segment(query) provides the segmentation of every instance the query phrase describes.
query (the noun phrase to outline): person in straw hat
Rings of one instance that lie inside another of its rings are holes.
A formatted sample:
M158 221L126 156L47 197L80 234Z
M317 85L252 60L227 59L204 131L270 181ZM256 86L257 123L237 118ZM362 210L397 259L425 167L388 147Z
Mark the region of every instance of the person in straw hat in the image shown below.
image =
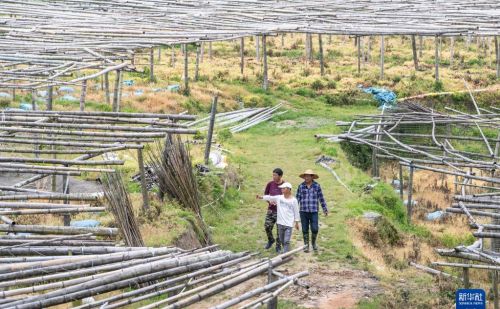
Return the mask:
M313 251L318 251L317 243L316 242L319 229L318 218L318 204L320 204L326 217L328 214L328 210L322 191L321 186L314 180L319 178L319 176L311 170L309 169L298 176L305 180L299 186L296 193L296 198L300 206L300 219L302 228L304 243L304 252L309 252L309 228L312 235L311 240Z

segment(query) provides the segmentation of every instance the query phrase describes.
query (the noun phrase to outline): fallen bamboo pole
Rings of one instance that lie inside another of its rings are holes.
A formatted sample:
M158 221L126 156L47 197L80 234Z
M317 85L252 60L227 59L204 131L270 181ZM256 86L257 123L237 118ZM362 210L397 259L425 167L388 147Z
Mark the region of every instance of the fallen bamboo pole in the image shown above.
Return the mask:
M29 225L16 225L0 224L0 232L30 233L49 234L77 235L79 234L90 233L100 236L116 236L118 233L118 229L114 228L86 228L80 227L58 226Z

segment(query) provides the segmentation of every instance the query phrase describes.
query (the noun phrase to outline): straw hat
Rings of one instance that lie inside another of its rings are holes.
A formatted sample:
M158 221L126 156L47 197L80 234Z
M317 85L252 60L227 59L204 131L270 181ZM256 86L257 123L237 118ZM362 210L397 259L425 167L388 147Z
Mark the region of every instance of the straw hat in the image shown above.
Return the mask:
M307 169L305 172L299 175L300 178L304 178L306 174L307 175L312 175L313 177L313 179L317 179L320 177L310 169Z

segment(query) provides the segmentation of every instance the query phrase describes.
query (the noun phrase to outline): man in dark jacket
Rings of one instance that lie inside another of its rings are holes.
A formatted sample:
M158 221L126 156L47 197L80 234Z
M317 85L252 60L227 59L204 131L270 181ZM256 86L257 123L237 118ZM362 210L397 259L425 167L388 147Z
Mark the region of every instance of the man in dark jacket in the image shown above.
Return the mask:
M276 223L277 219L277 209L276 202L268 202L268 208L266 216L264 225L266 234L267 234L268 242L265 247L265 249L270 249L276 240L276 252L280 252L281 248L279 237L274 238L273 233L273 228ZM264 191L264 195L269 195L274 196L282 194L281 188L278 187L285 182L282 180L283 172L281 168L277 168L273 170L272 182L271 180L267 185Z

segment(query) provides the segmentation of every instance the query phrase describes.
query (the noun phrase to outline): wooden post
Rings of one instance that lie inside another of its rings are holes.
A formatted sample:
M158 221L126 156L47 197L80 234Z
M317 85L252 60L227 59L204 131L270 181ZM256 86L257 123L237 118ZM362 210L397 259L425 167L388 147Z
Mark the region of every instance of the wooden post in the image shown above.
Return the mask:
M197 45L196 50L195 71L194 78L195 81L198 81L199 77L199 72L200 54L200 47L201 46Z
M117 106L117 112L119 112L121 107L121 102L123 90L123 72L124 71L120 70L119 79L118 95Z
M36 107L36 93L35 89L32 89L31 92L31 99L32 109L34 112L37 108Z
M470 287L469 273L469 269L468 267L464 267L463 270L463 277L464 287L465 289L469 289Z
M53 86L48 86L47 94L48 92L47 99L47 110L51 111L53 108Z
M281 37L281 49L284 49L284 35L282 32Z
M81 89L80 102L80 111L84 111L85 107L85 100L87 89L87 80L83 80L82 83Z
M366 55L366 61L370 62L371 60L372 43L372 37L370 36L368 36L367 52Z
M274 275L273 274L272 262L273 261L269 260L268 265L268 285L276 280ZM276 297L275 297L268 302L267 309L277 309L278 302L278 298Z
M204 59L204 42L202 42L200 46L200 63L203 63Z
M209 157L211 148L211 144L213 135L213 132L215 121L216 112L218 97L217 93L213 98L213 102L212 102L210 119L207 136L204 158L205 165L209 165Z
M404 200L404 186L403 171L403 167L400 163L399 166L399 174L400 186L399 191L401 200L405 201Z
M416 45L416 39L415 35L412 35L411 38L412 47L413 57L415 71L419 70L418 69L418 59Z
M158 48L158 58L157 56L158 60L158 64L160 64L161 60L161 53L162 49L160 45Z
M67 194L71 193L70 192L70 179L68 175L63 175L62 186L62 193ZM69 214L65 214L63 217L63 220L64 226L70 226L71 218ZM63 204L69 204L69 202L68 200L64 200ZM63 166L67 167L70 165L65 165Z
M385 36L381 35L380 48L380 79L384 79L384 37Z
M184 54L184 90L187 94L189 91L189 86L188 67L188 60L187 45L185 44L183 44L183 48L187 51Z
M323 77L325 73L324 70L324 60L323 47L322 36L320 33L318 36L319 52L320 70L321 77L322 75Z
M258 36L255 36L256 52L256 61L260 62L260 40Z
M109 80L109 74L107 71L104 75L104 82L105 96L106 104L110 105L111 103L110 95Z
M330 33L328 36L328 44L331 44L332 42L332 36Z
M435 37L435 81L438 82L439 80L439 38L437 34Z
M150 55L149 59L150 63L150 74L149 78L150 82L154 82L155 79L154 74L154 51L153 46L150 50Z
M240 72L243 76L244 70L244 39L242 36L240 43Z
M266 35L263 35L262 38L263 59L263 88L264 90L268 90L269 83L268 78L268 66L267 59L266 40Z
M309 33L307 37L308 43L308 61L311 62L313 61L313 47L312 34Z
M131 54L131 62L132 66L135 66L135 51L132 51Z
M492 272L492 281L493 297L494 309L500 309L499 303L498 286L498 273L496 270Z
M422 58L423 54L423 37L421 34L419 37L419 57Z
M305 36L304 47L305 45L305 61L307 64L309 57L309 46L308 33L306 33Z
M143 210L146 211L149 209L149 199L147 186L146 177L143 155L143 150L141 149L137 149L138 162L139 172L140 170L141 183L141 187L143 202Z
M209 42L209 59L212 59L212 42Z
M121 72L120 70L116 70L116 74L115 81L113 99L113 103L112 108L113 112L117 112L119 109L119 96L120 78Z
M413 180L414 168L412 164L410 162L409 171L408 191L407 195L408 197L407 204L407 208L408 222L411 223L411 220L413 208L412 196L413 192Z
M500 78L500 48L498 40L498 36L495 36L494 41L495 45L496 63L496 75L497 79Z
M454 52L454 37L452 37L454 36L450 37L450 68L453 64Z
M359 76L361 69L361 41L360 36L357 36L357 72Z

